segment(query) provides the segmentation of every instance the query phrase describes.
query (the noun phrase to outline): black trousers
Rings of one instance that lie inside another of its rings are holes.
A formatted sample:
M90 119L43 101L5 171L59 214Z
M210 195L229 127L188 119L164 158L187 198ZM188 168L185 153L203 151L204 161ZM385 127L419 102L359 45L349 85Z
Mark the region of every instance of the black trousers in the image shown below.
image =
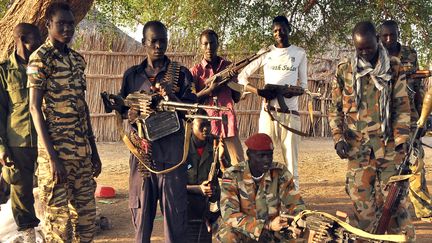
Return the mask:
M34 207L33 184L33 179L35 171L35 165L37 158L37 148L30 148L10 147L9 150L10 154L10 158L14 163L14 167L2 167L2 177L10 184L10 196L13 215L19 231L38 226L39 220L36 216Z
M138 206L131 207L132 218L136 234L135 239L137 243L149 243L153 227L153 223L156 215L157 204L159 200L160 207L164 220L164 235L166 243L179 243L186 242L187 216L187 192L186 188L187 182L187 175L186 166L184 165L167 174L158 175L153 174L144 181L135 180L131 183L139 183L143 186L139 196Z

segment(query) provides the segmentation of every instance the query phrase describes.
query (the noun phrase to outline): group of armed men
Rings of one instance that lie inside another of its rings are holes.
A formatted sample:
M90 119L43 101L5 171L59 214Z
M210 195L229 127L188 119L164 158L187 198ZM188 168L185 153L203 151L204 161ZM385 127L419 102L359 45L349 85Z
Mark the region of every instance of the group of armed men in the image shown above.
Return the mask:
M212 232L219 242L271 242L290 241L293 234L280 233L291 223L280 214L296 215L306 207L300 195L297 158L300 137L291 130L300 130L298 96L283 98L289 110L282 110L274 92L252 86L247 79L257 70L263 66L265 84L298 85L307 90L307 60L305 50L289 43L290 24L284 16L276 16L271 24L275 44L269 47L269 51L253 61L238 73L234 73L231 81L244 85L244 90L254 92L264 98L259 120L259 132L246 140L246 160L238 135L234 105L243 94L224 85L206 84L206 80L229 66L231 62L217 55L219 45L218 34L211 30L204 30L199 37L203 60L190 69L181 66L177 78L178 89L170 89L156 85L162 81L173 62L165 55L168 46L167 29L160 21L151 21L144 24L142 44L146 47L147 57L139 64L128 69L124 74L120 95L124 98L136 91L154 92L172 101L228 107L229 111L200 111L204 115L213 116L227 115L227 123L216 120L194 119L187 158L187 163L166 174L151 174L147 177L142 177L137 157L130 155L129 202L136 242L150 242L158 201L163 215L165 242L185 242L191 215L197 215L203 222L205 232ZM101 173L101 164L90 122L89 109L85 99L86 83L84 71L86 66L84 58L68 46L73 37L75 26L74 16L68 3L53 3L45 14L48 37L44 44L37 26L26 23L18 24L14 30L15 49L8 59L0 63L0 159L2 166L2 199L10 195L13 215L24 242L36 242L34 229L40 222L34 210L33 177L37 177L38 196L43 209L43 231L46 242L92 242L95 234L96 208L94 194L96 187L95 178ZM419 82L408 78L407 73L419 69L415 50L398 42L399 32L395 21L384 21L377 32L373 23L365 21L357 24L351 32L355 50L351 58L339 64L332 85L332 101L329 117L337 154L343 159L348 159L346 190L354 206L353 224L364 231L373 232L387 193L384 189L390 177L397 173L397 168L407 151L407 144L419 118L423 89ZM427 219L432 216L432 207L425 180L424 168L420 168L421 173L410 178L410 183L389 223L387 233L405 233L410 241L415 241L415 233L407 210L408 202L412 202L417 217ZM182 159L185 128L152 142L152 160L154 167L161 170L175 166ZM207 180L213 160L218 160L220 183ZM273 142L281 145L284 163L273 162ZM140 111L124 107L122 116L131 122L136 121ZM216 197L219 210L208 208L209 197Z

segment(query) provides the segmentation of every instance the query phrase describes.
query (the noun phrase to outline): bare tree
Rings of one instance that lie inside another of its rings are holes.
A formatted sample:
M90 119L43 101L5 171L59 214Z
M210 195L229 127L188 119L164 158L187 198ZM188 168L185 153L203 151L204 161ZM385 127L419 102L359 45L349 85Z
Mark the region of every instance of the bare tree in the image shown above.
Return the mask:
M45 26L45 18L44 18L47 7L52 3L59 0L15 0L0 21L0 59L6 58L8 54L13 48L13 42L12 33L13 29L18 23L25 22L37 25L41 31L43 38L46 38L47 34L47 30ZM66 0L70 4L75 16L76 23L80 22L85 16L93 4L94 0Z

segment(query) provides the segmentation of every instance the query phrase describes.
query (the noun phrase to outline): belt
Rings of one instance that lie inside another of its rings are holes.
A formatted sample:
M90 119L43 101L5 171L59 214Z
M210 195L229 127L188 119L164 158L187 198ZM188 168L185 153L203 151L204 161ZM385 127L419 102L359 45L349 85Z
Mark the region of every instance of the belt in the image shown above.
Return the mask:
M278 108L271 106L266 106L265 108L264 106L264 111L268 112L269 111L275 111L281 113L286 113L295 115L300 116L300 113L298 111L292 110L284 111L279 108Z

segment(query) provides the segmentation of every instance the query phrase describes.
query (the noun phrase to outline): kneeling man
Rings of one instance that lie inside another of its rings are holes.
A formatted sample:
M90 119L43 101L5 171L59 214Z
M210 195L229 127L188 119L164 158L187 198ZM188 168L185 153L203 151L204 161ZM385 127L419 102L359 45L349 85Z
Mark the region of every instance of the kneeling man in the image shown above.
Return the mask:
M217 237L220 242L278 242L282 240L286 240L286 235L279 232L288 225L287 221L281 220L280 213L286 213L294 215L305 209L304 203L298 191L295 190L292 174L287 170L286 166L280 163L273 162L273 144L271 139L267 134L259 133L248 138L245 142L247 149L248 160L233 166L226 170L223 176L221 190L221 204L222 222Z

